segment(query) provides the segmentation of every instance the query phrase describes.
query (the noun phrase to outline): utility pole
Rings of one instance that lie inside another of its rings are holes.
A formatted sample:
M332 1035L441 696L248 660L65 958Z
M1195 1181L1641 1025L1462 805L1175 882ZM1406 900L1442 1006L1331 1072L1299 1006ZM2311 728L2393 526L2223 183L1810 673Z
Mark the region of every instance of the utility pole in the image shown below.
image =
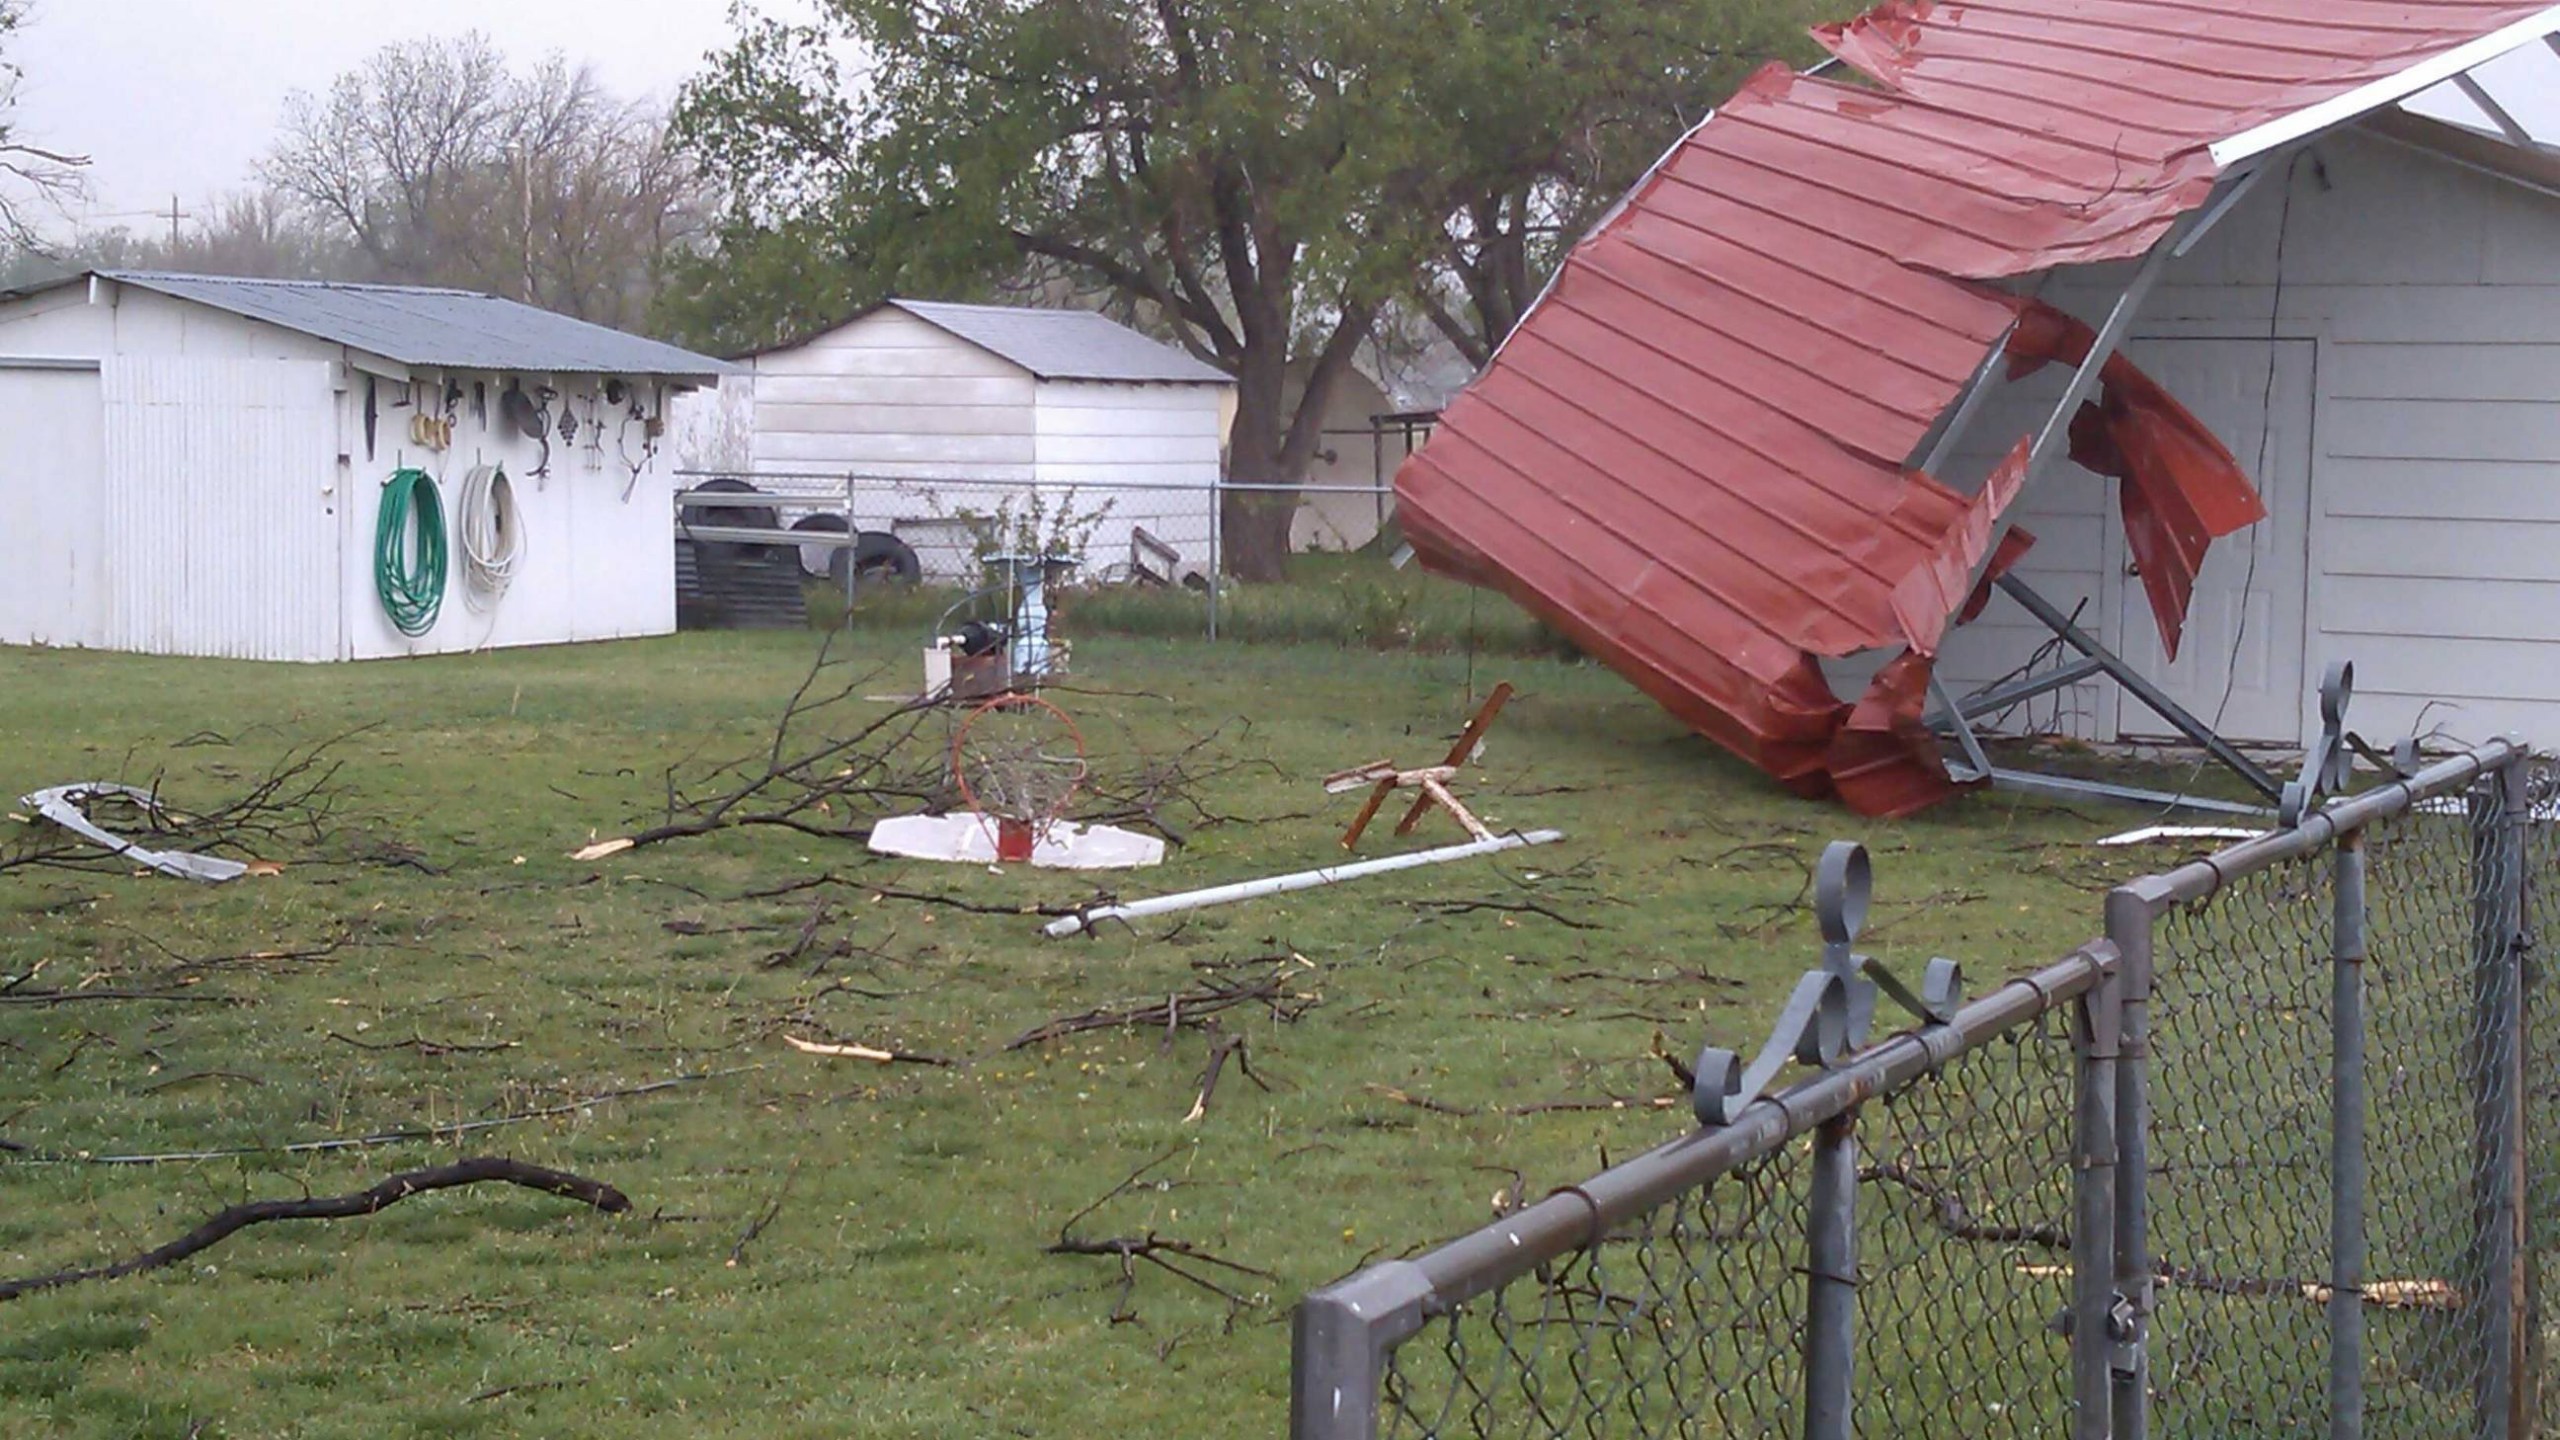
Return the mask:
M180 225L183 220L192 217L180 209L179 195L173 193L168 214L169 226L169 249L173 259L180 242Z

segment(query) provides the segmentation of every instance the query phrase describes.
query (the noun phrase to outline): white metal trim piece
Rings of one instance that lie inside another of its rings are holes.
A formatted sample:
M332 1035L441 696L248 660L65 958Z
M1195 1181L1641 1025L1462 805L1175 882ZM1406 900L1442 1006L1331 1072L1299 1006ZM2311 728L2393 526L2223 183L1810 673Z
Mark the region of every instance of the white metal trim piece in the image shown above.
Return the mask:
M2226 168L2284 145L2324 132L2427 90L2521 46L2538 41L2550 43L2560 30L2560 5L2552 5L2534 15L2419 62L2403 70L2215 143L2209 151L2216 164Z
M1043 928L1047 937L1061 938L1089 930L1100 921L1142 918L1320 887L1373 875L1445 863L1562 841L1563 833L1552 829L1502 835L1491 839L1392 856L1103 907L1059 918Z
M2471 74L2466 72L2453 77L2453 84L2477 107L2482 111L2510 143L2527 150L2541 149L2539 141Z

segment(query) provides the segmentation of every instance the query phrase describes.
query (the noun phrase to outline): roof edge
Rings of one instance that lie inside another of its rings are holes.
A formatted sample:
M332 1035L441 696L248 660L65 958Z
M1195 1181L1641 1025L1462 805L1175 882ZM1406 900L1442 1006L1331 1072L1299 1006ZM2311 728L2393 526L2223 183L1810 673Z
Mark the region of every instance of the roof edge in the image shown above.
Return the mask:
M2554 4L2535 15L2415 63L2401 71L2231 136L2208 147L2215 165L2226 169L2272 150L2364 118L2522 46L2560 32L2560 4Z

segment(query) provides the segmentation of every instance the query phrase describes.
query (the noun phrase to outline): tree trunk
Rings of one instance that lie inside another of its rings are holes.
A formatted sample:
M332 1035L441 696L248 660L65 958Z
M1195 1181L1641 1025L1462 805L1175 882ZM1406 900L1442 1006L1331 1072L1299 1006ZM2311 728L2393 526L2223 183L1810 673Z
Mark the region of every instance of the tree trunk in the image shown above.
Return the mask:
M1294 493L1250 492L1231 490L1224 493L1221 514L1222 545L1225 574L1250 583L1280 582L1287 578L1294 518L1301 497Z
M1286 441L1289 430L1286 354L1261 353L1265 347L1251 347L1237 371L1237 411L1230 435L1228 478L1232 484L1251 487L1295 486L1304 475L1289 473ZM1226 491L1221 500L1221 559L1225 575L1249 583L1275 583L1287 579L1292 518L1299 498L1292 490L1247 489Z

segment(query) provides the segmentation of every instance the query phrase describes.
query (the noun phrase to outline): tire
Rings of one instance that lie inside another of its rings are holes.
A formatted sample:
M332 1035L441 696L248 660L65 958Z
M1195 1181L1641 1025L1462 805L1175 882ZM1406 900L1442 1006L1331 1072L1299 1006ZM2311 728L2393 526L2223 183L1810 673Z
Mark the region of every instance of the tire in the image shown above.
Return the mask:
M697 526L771 530L781 529L778 511L767 505L734 505L690 503L681 508L679 530ZM780 547L724 541L696 543L697 561L715 567L724 563L750 563L770 559ZM693 487L696 491L753 496L763 494L746 481L723 477Z
M920 560L912 548L891 533L866 531L859 534L852 555L857 577L862 580L906 584L917 584L923 576Z
M807 577L829 579L841 589L850 552L840 547L801 545L798 549L801 572ZM820 513L807 516L789 526L793 532L843 535L850 529L845 516L831 513Z

